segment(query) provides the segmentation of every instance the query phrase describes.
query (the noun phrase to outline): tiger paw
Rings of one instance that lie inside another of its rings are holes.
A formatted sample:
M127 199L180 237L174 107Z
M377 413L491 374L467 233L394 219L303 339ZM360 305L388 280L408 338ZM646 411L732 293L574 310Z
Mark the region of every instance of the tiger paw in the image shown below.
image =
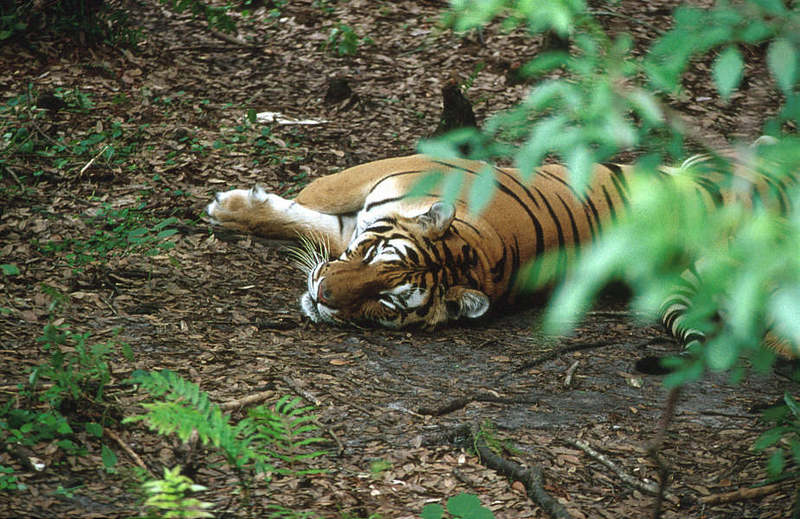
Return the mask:
M277 195L267 193L261 186L257 185L250 189L236 189L229 191L216 193L215 198L206 208L206 212L210 219L212 224L244 231L262 233L268 233L271 222L279 212L285 211L290 202Z

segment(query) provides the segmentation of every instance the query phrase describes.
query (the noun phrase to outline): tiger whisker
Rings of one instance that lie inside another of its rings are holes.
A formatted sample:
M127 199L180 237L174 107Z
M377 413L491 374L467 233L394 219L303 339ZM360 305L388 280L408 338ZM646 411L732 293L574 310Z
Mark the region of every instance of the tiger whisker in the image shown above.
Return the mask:
M300 270L307 274L311 272L316 266L327 261L330 256L328 242L323 236L315 234L310 235L298 234L297 240L298 246L290 246L286 248L287 252L291 259L291 263Z

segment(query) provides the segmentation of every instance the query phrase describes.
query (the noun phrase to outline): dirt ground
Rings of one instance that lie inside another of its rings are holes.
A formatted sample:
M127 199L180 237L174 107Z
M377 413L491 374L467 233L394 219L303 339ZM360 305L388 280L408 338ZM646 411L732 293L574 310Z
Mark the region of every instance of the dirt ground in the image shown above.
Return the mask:
M3 171L0 213L0 264L17 265L20 275L0 277L0 402L18 399L17 387L46 356L37 340L50 319L104 342L115 332L131 347L135 360L116 359L107 398L120 417L138 413L145 396L123 383L134 370L171 369L199 385L221 404L261 393L267 403L292 394L317 407L319 430L329 454L297 467L325 469L319 474L278 477L255 488L249 508L238 499L235 475L212 450L199 446L188 454L178 440L157 435L143 425L114 423L102 440L75 433L90 449L85 456L68 455L48 441L31 448L47 467L39 473L23 466L10 449L0 453L0 465L11 466L27 490L0 493L0 517L129 517L143 510L130 449L155 476L173 465L194 463L193 480L209 488L197 496L213 503L215 517L269 517L271 504L330 518L415 518L425 505L464 492L476 494L500 518L547 517L516 482L484 466L476 455L443 439L456 425L485 425L507 446L501 455L524 466L542 468L545 490L577 518L634 518L650 516L655 498L574 445L581 439L639 482L657 482L657 470L644 448L653 438L666 395L659 378L634 372L633 362L642 356L677 351L659 327L638 324L618 297L603 299L571 337L546 337L536 331L538 308L514 309L470 325L454 326L432 333L332 328L307 322L298 309L304 276L290 264L282 243L211 230L200 214L214 192L258 183L285 195L309 179L369 160L410 153L438 124L441 87L452 78L474 80L468 91L480 120L520 99L530 86L509 82L508 70L536 54L542 41L493 30L460 36L436 27L442 1L292 1L268 18L269 3L239 25L242 46L213 35L204 24L147 0L129 3L132 20L143 27L143 40L136 51L49 41L13 42L0 48L0 89L3 105L28 91L89 98L92 109L52 109L31 128L43 140L80 141L118 127L120 135L92 144L80 160L63 164L33 153L7 159L16 175ZM664 518L789 518L795 490L790 482L752 499L726 498L725 493L765 484L764 455L751 450L752 442L766 427L750 409L775 400L793 385L773 372L732 386L724 376L712 376L684 388L662 452L671 470ZM726 105L714 94L707 62L697 62L687 76L686 91L672 103L711 142L757 137L763 119L776 111L777 101L758 49L752 49L743 88ZM176 218L173 249L156 254L107 252L75 268L65 253L43 245L92 235L93 216L105 205L107 212L134 208L148 219ZM598 4L598 18L613 31L632 31L640 47L666 26L674 1ZM355 56L339 56L324 48L331 29L341 23L372 40L361 43ZM244 125L247 110L326 120L320 125ZM352 91L335 100L326 96L332 78L346 79ZM100 458L103 444L120 458L115 472L104 471ZM462 397L469 399L465 406L437 416L426 413ZM549 351L571 346L573 350L542 361ZM114 158L99 154L107 144L118 150ZM233 418L242 418L246 409L234 408ZM5 114L3 132L13 123Z

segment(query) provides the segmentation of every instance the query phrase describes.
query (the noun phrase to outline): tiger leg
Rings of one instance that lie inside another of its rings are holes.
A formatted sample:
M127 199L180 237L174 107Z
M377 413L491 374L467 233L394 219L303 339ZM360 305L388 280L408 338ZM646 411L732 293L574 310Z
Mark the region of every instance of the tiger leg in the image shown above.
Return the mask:
M355 215L346 214L342 215L322 213L308 208L298 203L267 192L258 185L249 190L239 189L217 193L214 200L205 209L213 224L271 238L288 239L295 239L299 236L306 236L314 240L322 241L326 244L331 255L336 257L343 252L350 240L355 229L356 219Z
M688 326L686 314L690 307L693 298L702 282L698 269L693 266L682 273L680 282L675 285L672 292L662 305L661 310L661 320L667 330L680 344L686 346L693 342L704 342L706 337L703 331Z
M682 273L680 282L674 287L673 291L661 307L662 322L667 330L682 346L686 347L694 343L704 343L707 335L702 331L691 327L687 321L686 314L690 307L692 299L702 283L702 277L696 264ZM791 342L772 331L767 331L762 342L763 346L771 350L781 357L788 359L797 359L797 350ZM653 358L637 361L637 369L651 374L655 371Z

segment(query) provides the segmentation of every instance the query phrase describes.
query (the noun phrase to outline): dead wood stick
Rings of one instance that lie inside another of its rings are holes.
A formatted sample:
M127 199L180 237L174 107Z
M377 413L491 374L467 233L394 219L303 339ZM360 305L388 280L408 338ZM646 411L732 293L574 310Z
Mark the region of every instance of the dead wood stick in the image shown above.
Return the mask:
M10 167L6 166L5 168L6 170L11 176L19 186L24 191L25 187L24 185L14 171Z
M269 390L271 391L265 391L250 395L244 397L219 404L219 407L223 410L237 409L243 407L266 400L275 396L275 391Z
M502 397L487 393L476 393L467 396L455 398L436 408L420 407L417 412L421 415L441 416L461 409L472 402L485 402L507 404L537 404L540 400L523 397Z
M573 377L576 370L580 362L581 361L577 360L567 369L564 383L564 387L569 387L572 383Z
M309 402L313 404L314 406L319 407L323 405L323 402L313 394L303 388L293 379L285 375L280 377L280 380L287 384L290 388Z
M155 477L135 451L130 448L124 440L112 430L104 426L103 432L120 446L123 450L134 462L134 463L152 477Z
M544 487L542 470L537 466L526 468L516 462L508 460L493 452L486 443L480 434L476 434L468 425L462 424L450 430L443 434L437 435L437 440L449 442L466 449L475 450L480 458L482 464L496 471L513 480L519 481L525 485L527 495L547 514L554 519L568 519L572 517L563 505L547 493Z
M579 448L589 456L608 468L618 476L622 481L630 486L646 493L656 495L659 491L659 487L654 483L644 481L628 473L603 454L595 450L586 442L582 440L576 440L564 439L567 443Z
M95 155L83 166L79 172L78 177L80 178L83 174L95 161L100 155L107 150L109 146L108 145L103 148Z
M785 482L778 483L756 487L741 488L734 491L723 493L704 496L698 499L699 503L707 505L714 505L757 498L771 494L778 490Z
M493 452L480 437L473 441L483 464L511 479L522 482L525 486L527 495L536 503L551 517L555 519L567 519L572 517L563 505L547 493L544 487L543 475L540 467L532 466L526 469L517 463L506 459Z
M601 348L619 343L615 341L601 341L603 342L585 343L573 344L554 349L531 360L512 370L501 376L501 379L512 374L516 374L549 361L557 358L565 354L588 349Z
M660 454L666 432L674 417L676 408L680 393L680 387L675 387L670 390L653 441L648 447L647 451L658 469L659 484L652 515L653 519L660 519L664 498L669 498L666 490L668 482L670 471L669 467Z
M231 35L209 27L210 34L216 38L232 44L244 47L252 48L257 47L250 44Z

